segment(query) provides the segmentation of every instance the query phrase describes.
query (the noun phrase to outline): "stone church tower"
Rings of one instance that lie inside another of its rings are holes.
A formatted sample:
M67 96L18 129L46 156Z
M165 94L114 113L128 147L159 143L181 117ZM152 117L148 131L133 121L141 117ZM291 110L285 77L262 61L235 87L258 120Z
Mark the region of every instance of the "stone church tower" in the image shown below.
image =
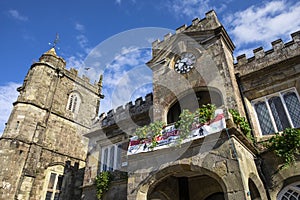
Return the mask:
M78 77L77 70L73 69L67 70L65 61L56 55L55 49L52 48L42 55L38 62L34 63L29 70L22 86L18 88L19 95L15 103L3 135L0 139L0 154L2 161L0 168L0 178L1 182L0 195L0 199L42 199L53 200L59 197L62 199L80 199L81 193L79 187L82 183L83 174L87 150L87 141L83 138L82 134L88 132L93 120L97 117L100 102L102 85L102 76L98 83L91 84L88 78L84 76L82 78Z

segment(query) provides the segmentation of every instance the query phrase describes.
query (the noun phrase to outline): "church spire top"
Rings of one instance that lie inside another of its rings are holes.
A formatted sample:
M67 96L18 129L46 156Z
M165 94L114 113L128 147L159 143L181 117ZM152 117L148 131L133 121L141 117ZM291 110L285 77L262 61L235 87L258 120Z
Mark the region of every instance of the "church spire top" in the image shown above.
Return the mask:
M56 49L60 49L57 47L57 45L59 41L59 36L57 32L56 35L56 36L53 42L54 43L49 43L51 42L47 43L52 47L46 52L45 53L45 54L49 54L55 56L57 56L56 51Z
M53 48L50 49L46 52L43 54L49 54L55 56L57 56L55 48L51 47Z

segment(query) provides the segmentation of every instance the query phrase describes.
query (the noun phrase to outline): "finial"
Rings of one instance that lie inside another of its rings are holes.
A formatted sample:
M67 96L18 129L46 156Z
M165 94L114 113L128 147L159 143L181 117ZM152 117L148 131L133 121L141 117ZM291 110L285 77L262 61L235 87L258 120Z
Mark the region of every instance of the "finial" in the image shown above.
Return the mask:
M47 44L52 45L52 48L57 49L55 48L59 49L57 46L57 45L59 41L59 35L57 32L56 35L54 42L53 40L53 43L48 42L50 43Z
M101 73L98 83L98 85L102 87L102 85L103 75Z
M102 86L103 76L101 73L98 83L98 92L99 94L101 99L105 98L103 97L105 96L101 93L102 91Z

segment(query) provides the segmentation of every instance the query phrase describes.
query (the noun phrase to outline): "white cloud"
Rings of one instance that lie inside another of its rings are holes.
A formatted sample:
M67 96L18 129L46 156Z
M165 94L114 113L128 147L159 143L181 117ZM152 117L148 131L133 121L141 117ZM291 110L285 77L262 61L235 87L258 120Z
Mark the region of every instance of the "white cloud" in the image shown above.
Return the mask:
M79 23L75 23L75 28L77 31L84 32L85 30L85 26Z
M12 10L8 10L8 12L9 16L10 16L15 19L21 21L27 21L28 19L29 18L25 16L20 14L18 10L10 9Z
M99 80L99 74L100 74L97 70L96 66L94 65L93 67L89 66L86 66L84 61L82 58L82 56L76 56L78 57L72 56L66 59L67 67L68 68L73 68L78 70L78 76L81 77L83 75L89 78L91 83L95 83L94 82ZM99 62L98 65L100 65ZM95 64L97 64L96 62Z
M112 89L111 100L111 104L113 108L115 108L121 105L125 105L126 103L130 101L134 101L138 97L144 97L147 93L152 92L152 75L151 70L147 68L144 66L137 66L126 72L120 80L118 81L118 85L117 85L113 88Z
M79 57L72 56L66 59L67 67L68 68L73 68L77 69L81 68L84 64L84 61Z
M196 18L194 17L202 18L202 16L209 11L213 9L219 12L226 10L227 6L227 4L231 2L231 0L224 2L226 3L215 0L167 0L169 1L165 1L165 7L172 13L177 17L187 17L191 19Z
M76 36L76 39L78 43L79 46L81 47L85 54L89 54L91 50L91 48L89 46L89 41L85 34L84 35L85 30L85 26L83 24L76 22L75 25L74 29L80 33Z
M142 65L147 61L150 59L150 52L136 48L137 47L123 47L120 53L116 55L112 62L106 66L105 77L104 82L105 80L105 84L109 85L114 86L118 85L120 80L122 79L123 84L125 84L125 79L124 78L129 70L137 66Z
M18 83L11 82L7 84L0 86L0 106L1 104L0 111L1 115L0 116L0 134L1 136L5 127L5 123L9 120L8 119L13 107L12 103L17 100L18 92L15 90L22 84Z
M122 1L123 0L115 0L115 3L119 5L121 5ZM129 2L133 3L136 3L136 0L132 0ZM127 1L128 3L128 0Z
M76 38L80 47L87 53L91 50L90 49L88 46L88 40L86 36L82 34L81 34L77 36L76 37Z
M149 90L149 85L146 89L142 89L145 84L152 84L152 74L150 69L145 66L145 62L151 58L151 53L150 49L140 49L132 46L130 47L122 48L118 54L116 54L112 62L106 66L103 77L103 93L106 97L101 101L100 112L107 111L111 109L125 104L130 101L137 96L143 96L153 90L151 86Z
M243 11L237 12L233 14L228 16L225 21L225 25L229 27L228 31L231 36L236 44L240 45L252 43L256 42L263 43L269 43L277 39L281 38L284 40L290 37L290 33L294 32L300 29L300 2L292 5L290 1L280 0L275 1L267 2L261 6L252 6Z
M181 17L186 17L193 18L201 16L203 16L203 14L210 10L209 1L210 0L177 0L173 1L167 1L167 6L170 11L170 12L174 13L174 15Z

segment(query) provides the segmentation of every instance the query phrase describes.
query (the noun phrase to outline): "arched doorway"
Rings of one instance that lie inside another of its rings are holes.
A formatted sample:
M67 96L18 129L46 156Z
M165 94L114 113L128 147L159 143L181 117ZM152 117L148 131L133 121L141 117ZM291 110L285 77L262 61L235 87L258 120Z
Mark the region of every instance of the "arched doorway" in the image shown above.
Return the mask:
M221 95L217 91L211 90L206 90L208 89L204 90L203 90L187 94L174 103L170 108L167 115L167 123L169 124L175 122L179 120L179 114L180 116L182 110L184 109L188 109L192 112L196 111L196 109L206 104L214 104L218 107L222 105L223 103Z
M248 183L250 194L251 200L261 200L261 197L259 192L258 189L253 181L249 178Z
M207 175L201 175L194 172L184 173L171 175L165 178L154 185L148 192L147 199L152 200L159 200L157 199L164 200L225 200L224 193L220 184L213 178Z
M216 193L215 193L204 199L207 200L223 200L224 198L224 193L220 192Z

